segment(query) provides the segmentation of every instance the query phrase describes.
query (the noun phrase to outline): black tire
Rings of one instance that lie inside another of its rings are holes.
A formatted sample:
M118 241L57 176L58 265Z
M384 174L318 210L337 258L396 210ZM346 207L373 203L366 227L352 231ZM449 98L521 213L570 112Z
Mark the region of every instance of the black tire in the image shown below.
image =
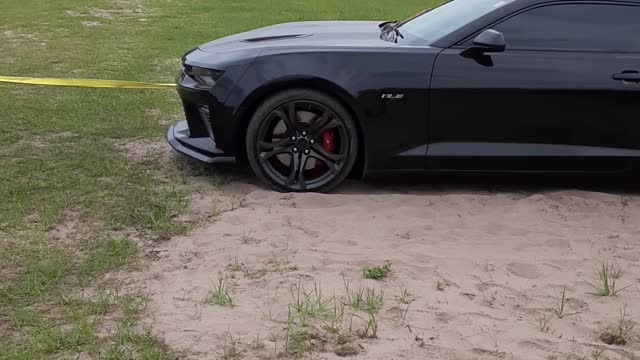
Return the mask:
M328 192L337 186L349 175L357 159L358 141L357 131L352 117L342 104L330 96L317 91L306 89L292 89L275 94L260 105L250 120L246 135L246 149L247 159L253 171L260 180L276 190L283 192Z

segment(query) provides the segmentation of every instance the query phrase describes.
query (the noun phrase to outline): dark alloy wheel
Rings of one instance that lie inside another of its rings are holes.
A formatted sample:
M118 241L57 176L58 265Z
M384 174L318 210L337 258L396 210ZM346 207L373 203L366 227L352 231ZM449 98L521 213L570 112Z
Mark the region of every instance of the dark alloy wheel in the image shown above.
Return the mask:
M258 109L250 121L246 137L247 156L252 169L260 179L279 191L292 192L324 192L330 190L344 180L354 166L357 154L357 135L353 121L348 112L339 102L328 96L315 91L300 89L282 92L265 101Z

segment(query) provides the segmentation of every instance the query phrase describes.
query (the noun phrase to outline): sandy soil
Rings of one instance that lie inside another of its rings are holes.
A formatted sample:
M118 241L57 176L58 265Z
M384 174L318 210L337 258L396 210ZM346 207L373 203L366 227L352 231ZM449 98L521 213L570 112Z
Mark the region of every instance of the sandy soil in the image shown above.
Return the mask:
M378 314L377 338L359 337L368 320L367 313L347 308L340 333L347 333L350 326L355 359L606 359L631 359L640 357L638 327L632 331L627 345L607 345L599 338L603 330L620 319L619 310L626 307L632 327L640 316L640 196L622 192L596 192L532 187L498 190L459 186L381 186L351 182L334 194L280 194L237 180L224 187L237 204L186 236L172 239L151 249L154 258L142 272L124 275L128 286L148 291L152 299L151 316L155 331L173 348L184 351L192 358L267 358L284 356L289 307L302 287L308 294L317 286L329 304L345 302L345 280L351 291L370 289L384 293L384 303ZM328 320L309 319L306 359L336 359L336 339L322 328ZM629 286L616 297L598 297L589 283L597 283L598 269L604 260L622 269L617 287ZM235 307L229 308L204 302L220 274L227 280ZM390 263L393 272L383 281L363 279L362 267ZM201 210L215 208L215 199L204 191L193 203ZM567 296L565 315L561 320L553 313L564 287Z

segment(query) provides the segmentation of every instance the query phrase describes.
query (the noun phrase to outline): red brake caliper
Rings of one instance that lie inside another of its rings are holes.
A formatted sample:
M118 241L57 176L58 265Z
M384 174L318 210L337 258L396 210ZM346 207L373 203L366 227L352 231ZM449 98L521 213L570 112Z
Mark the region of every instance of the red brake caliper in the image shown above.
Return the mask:
M335 149L335 138L333 130L325 130L322 134L320 138L320 144L324 150L328 153L333 153ZM316 161L315 167L316 169L324 167L324 163L320 161Z

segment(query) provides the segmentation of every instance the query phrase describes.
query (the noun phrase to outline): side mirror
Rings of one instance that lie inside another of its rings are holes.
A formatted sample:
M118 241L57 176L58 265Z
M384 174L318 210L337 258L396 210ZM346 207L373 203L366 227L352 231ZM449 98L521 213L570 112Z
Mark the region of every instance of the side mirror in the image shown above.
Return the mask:
M506 48L506 44L504 36L502 33L492 29L487 29L480 33L473 41L474 45L479 48L485 52L503 52Z

